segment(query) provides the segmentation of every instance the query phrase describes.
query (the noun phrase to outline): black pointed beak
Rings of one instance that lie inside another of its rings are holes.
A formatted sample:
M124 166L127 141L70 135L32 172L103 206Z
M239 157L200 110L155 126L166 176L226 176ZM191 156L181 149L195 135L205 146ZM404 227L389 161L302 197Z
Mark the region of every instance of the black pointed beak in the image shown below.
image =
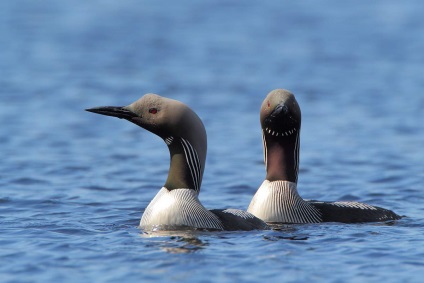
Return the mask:
M264 122L264 126L272 128L276 130L283 131L287 129L298 128L300 125L300 120L295 113L292 112L287 104L283 102L277 105L269 115L265 118Z
M280 103L280 104L276 106L274 110L272 111L270 115L272 118L276 118L280 116L287 115L289 111L287 106L283 103Z
M285 103L279 103L274 109L268 116L265 120L265 124L271 124L278 123L288 118L287 116L289 116L289 111L287 105L283 104Z
M104 107L96 107L85 110L87 111L103 115L115 117L122 119L131 120L132 118L139 117L138 115L124 107L106 106L102 106Z

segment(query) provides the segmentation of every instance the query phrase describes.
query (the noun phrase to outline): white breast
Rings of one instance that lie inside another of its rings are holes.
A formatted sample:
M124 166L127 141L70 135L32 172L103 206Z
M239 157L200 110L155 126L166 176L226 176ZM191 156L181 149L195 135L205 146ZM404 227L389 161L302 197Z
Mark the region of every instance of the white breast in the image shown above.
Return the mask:
M297 191L297 187L296 183L285 181L276 181L272 182L265 180L260 187L254 196L249 206L247 211L266 222L287 223L316 223L321 222L321 213L314 207L309 204L300 197Z
M151 230L158 226L175 227L187 226L196 228L224 230L221 222L216 215L205 208L199 201L197 192L190 189L180 189L168 190L167 188L163 187L146 208L140 222L140 227L145 230Z

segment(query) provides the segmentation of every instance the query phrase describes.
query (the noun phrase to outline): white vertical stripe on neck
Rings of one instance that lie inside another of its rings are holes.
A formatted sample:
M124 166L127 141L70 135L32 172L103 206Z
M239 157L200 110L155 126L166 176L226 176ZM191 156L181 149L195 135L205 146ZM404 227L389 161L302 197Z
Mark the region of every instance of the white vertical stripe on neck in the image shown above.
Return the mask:
M264 130L262 130L262 135L263 145L264 161L265 167L267 171L267 165L268 167L267 160L267 146Z
M300 138L300 130L296 132L296 139L294 151L294 165L295 179L296 184L298 180L299 162Z
M186 159L191 175L194 186L194 189L198 192L200 191L201 175L201 166L199 158L196 151L188 141L182 138L181 137L181 142L185 155Z

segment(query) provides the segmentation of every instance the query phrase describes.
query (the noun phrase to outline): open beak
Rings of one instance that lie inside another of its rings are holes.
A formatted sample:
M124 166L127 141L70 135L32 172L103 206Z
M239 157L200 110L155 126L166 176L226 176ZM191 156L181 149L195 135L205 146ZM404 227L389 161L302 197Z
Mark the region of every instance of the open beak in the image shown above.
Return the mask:
M138 115L124 107L107 106L104 106L100 107L96 107L85 110L87 111L103 115L115 117L122 119L131 120L132 118L139 117Z

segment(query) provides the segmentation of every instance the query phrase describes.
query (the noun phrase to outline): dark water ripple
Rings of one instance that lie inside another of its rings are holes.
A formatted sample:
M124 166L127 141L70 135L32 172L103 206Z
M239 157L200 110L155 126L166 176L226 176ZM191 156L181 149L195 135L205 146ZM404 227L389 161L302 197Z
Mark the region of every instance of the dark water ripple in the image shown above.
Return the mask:
M66 1L0 1L0 147L2 154L0 165L0 282L256 282L260 281L303 282L420 282L424 274L423 222L424 138L424 87L422 71L424 65L423 2L418 0L361 2L347 1L341 5L336 1L267 2L189 1ZM245 209L264 176L258 109L266 93L275 88L288 88L296 94L303 113L299 193L307 199L361 201L389 208L406 217L396 222L344 225L334 223L303 225L279 225L268 231L211 233L191 232L146 234L136 228L144 209L165 180L169 164L169 154L159 138L117 119L96 117L83 109L95 106L128 104L146 92L154 92L186 102L200 115L208 131L208 159L200 198L207 208L231 207Z

